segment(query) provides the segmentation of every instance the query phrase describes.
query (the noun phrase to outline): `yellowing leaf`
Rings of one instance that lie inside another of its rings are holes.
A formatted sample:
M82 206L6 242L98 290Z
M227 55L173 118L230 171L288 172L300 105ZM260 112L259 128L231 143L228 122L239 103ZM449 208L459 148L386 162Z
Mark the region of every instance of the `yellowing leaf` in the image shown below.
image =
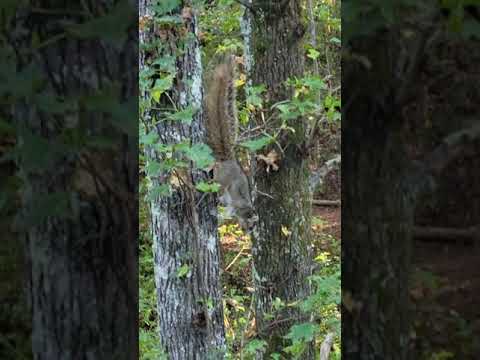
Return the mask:
M282 234L287 237L291 235L291 231L288 230L288 228L282 225L281 230Z
M239 80L238 78L235 82L235 87L239 87L244 85L246 82L246 77L243 73L241 76L240 74Z
M266 170L268 174L271 168L274 171L278 171L279 167L277 163L279 161L280 157L278 153L274 150L272 150L265 156L261 154L257 155L257 159L264 162L267 166Z

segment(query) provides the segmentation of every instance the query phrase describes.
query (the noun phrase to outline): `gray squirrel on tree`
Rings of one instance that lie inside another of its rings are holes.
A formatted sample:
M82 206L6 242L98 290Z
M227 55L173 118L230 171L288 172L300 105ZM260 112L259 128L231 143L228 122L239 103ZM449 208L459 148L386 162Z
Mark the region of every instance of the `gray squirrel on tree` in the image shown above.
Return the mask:
M220 184L220 201L226 208L227 215L235 217L245 231L250 232L258 218L254 211L248 179L236 158L235 151L238 129L238 121L235 102L236 93L234 84L235 74L235 59L234 55L228 55L214 70L208 85L205 102L206 116L207 143L212 150L216 161L214 169L214 180Z

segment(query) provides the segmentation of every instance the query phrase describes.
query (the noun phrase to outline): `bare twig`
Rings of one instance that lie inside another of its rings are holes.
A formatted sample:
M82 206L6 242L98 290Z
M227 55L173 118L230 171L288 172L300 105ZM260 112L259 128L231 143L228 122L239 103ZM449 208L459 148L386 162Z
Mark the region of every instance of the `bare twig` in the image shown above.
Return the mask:
M329 172L338 164L340 164L341 160L341 155L339 154L333 158L329 160L322 166L311 175L310 180L310 191L313 192L316 187L323 182L324 179Z
M264 196L268 197L272 199L273 199L275 198L271 195L263 192L257 189L256 188L256 193L257 193Z
M224 271L227 272L235 263L242 254L245 249L246 249L245 246L242 246L241 250L239 252L231 262L225 269Z
M452 134L444 139L441 144L424 159L423 163L424 167L430 171L433 175L437 175L454 160L464 153L466 146L472 143L476 140L480 138L480 124L477 124L469 128L461 130Z

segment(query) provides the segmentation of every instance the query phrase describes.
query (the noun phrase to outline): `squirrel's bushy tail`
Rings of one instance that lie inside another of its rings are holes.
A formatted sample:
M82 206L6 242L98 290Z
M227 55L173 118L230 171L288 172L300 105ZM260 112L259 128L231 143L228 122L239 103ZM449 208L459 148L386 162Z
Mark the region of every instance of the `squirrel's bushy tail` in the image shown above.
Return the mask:
M236 95L234 82L235 74L235 59L232 54L222 63L215 68L211 77L207 85L207 91L205 103L207 116L206 120L207 142L211 148L217 161L221 161L230 160L235 158L234 149L237 137L238 125L235 102Z

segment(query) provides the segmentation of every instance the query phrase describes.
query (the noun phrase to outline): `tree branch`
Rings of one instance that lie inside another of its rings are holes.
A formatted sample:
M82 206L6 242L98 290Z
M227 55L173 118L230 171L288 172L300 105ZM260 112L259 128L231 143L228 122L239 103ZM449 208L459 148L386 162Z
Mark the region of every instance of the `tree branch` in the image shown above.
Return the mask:
M407 178L407 183L416 185L415 196L433 192L436 187L437 179L448 165L460 156L465 153L467 146L480 139L480 123L469 128L458 131L448 136L431 152L421 160L414 161L414 169Z
M313 173L310 177L310 183L309 188L310 186L310 191L313 192L316 187L323 183L324 180L327 174L336 166L341 163L341 155L339 154L333 158L329 160L322 166Z
M452 134L445 138L439 146L435 149L424 159L423 164L428 171L433 175L437 176L453 161L465 152L467 146L471 144L478 139L480 139L480 124L477 124L467 129L463 129Z
M478 225L465 228L454 228L432 227L415 226L413 234L415 238L420 239L447 240L457 241L472 240L480 239L480 225Z
M313 205L324 206L329 206L336 207L341 205L341 201L339 200L329 200L313 199L312 202Z

